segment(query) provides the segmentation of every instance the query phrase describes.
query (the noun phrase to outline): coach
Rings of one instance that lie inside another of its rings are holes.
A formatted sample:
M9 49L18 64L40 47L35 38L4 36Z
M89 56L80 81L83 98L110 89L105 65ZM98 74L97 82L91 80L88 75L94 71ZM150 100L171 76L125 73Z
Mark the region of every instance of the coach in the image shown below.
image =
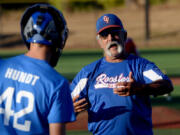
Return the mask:
M149 96L152 95L156 96L171 92L173 88L172 84L168 77L162 73L160 69L153 63L143 58L134 55L130 55L125 52L124 45L126 40L127 34L120 19L116 15L112 14L105 14L98 19L96 24L97 40L100 46L104 52L104 57L84 67L76 76L72 82L71 87L72 92L71 93L73 99L75 111L77 113L81 112L87 109L88 113L88 127L89 131L96 135L153 135L152 127L151 108L151 104Z

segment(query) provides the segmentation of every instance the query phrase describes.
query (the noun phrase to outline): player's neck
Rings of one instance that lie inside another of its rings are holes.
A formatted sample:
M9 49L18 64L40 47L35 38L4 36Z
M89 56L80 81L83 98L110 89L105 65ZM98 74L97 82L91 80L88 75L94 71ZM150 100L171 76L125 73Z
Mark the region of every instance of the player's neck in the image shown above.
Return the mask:
M50 61L51 53L49 49L50 48L48 48L45 46L43 46L31 45L29 51L24 55L37 59L44 60L48 62Z

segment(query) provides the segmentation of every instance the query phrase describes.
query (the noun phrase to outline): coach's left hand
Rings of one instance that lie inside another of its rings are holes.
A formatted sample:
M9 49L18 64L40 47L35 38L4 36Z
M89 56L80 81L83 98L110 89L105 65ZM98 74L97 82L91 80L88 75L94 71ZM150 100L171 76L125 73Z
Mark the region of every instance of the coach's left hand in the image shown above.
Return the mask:
M73 100L74 111L75 113L79 113L88 109L88 101L87 103L86 98L83 98L79 100L77 100L79 97L79 95L78 95L74 97Z

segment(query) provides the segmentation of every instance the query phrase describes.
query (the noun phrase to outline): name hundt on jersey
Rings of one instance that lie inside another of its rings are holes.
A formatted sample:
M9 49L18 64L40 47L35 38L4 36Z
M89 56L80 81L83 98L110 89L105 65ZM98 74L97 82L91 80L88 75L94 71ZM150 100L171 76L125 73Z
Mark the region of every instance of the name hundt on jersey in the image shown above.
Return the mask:
M12 80L27 84L29 84L33 86L34 86L37 81L40 77L36 75L34 75L30 73L20 71L12 68L8 68L5 74L5 78L12 79Z

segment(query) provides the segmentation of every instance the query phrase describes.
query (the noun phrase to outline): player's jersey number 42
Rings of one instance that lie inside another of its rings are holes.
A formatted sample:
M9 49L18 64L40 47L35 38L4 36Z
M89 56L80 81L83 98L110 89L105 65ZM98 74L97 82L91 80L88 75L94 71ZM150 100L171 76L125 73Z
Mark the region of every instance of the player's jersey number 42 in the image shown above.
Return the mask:
M34 107L34 95L31 93L24 90L21 90L17 93L16 98L16 103L21 103L21 99L23 98L27 98L28 99L28 103L26 107L22 109L17 112L15 112L12 110L11 109L13 99L14 89L13 87L8 87L0 96L0 106L1 106L2 103L5 102L5 108L0 107L0 111L0 114L4 114L4 125L9 126L9 123L10 117L13 117L13 128L20 129L18 130L26 131L26 132L30 131L31 121L27 120L25 120L24 124L22 124L18 123L18 119L32 112Z

